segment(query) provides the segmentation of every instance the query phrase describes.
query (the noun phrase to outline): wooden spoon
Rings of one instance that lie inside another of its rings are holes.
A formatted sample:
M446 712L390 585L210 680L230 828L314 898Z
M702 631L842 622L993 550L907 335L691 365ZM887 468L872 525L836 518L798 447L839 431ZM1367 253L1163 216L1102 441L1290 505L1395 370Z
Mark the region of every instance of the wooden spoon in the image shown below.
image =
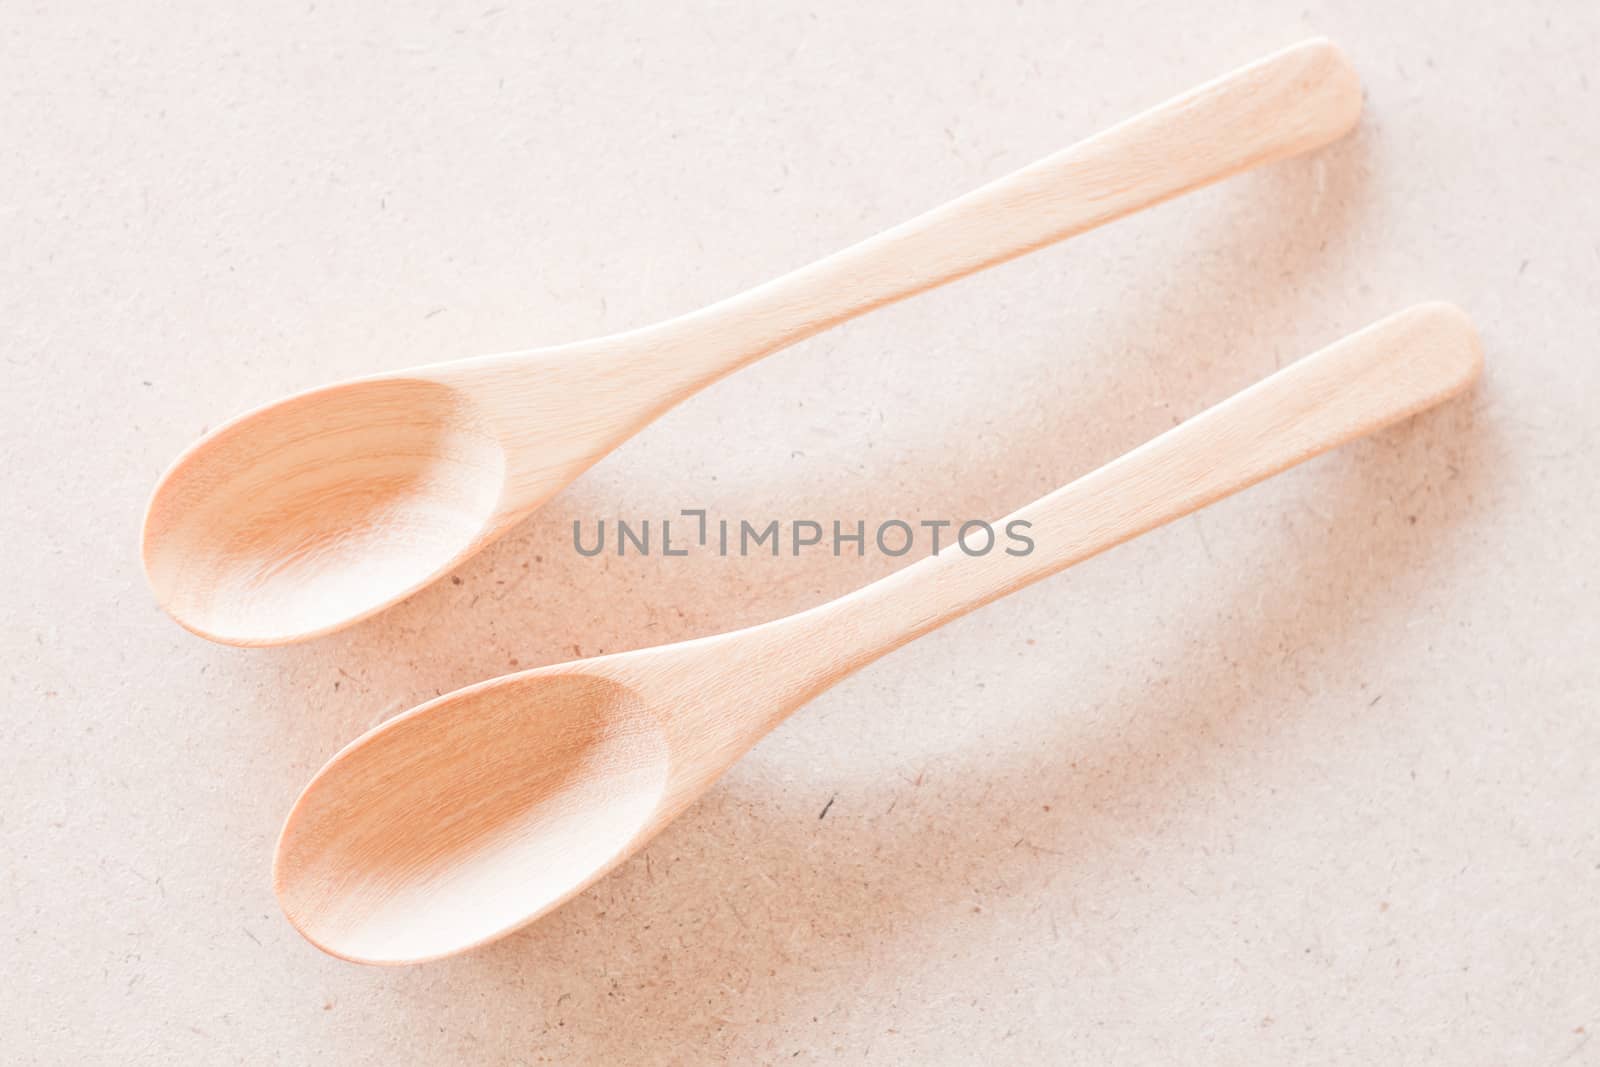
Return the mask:
M530 670L478 684L431 701L372 730L331 759L300 796L277 843L275 892L291 922L313 943L335 956L370 963L417 962L461 951L502 936L563 903L633 852L698 796L729 765L794 709L849 673L951 619L1340 444L1435 404L1473 381L1482 363L1479 342L1467 316L1451 305L1430 303L1393 316L1278 373L1010 517L1031 523L1032 554L968 555L956 545L838 600L777 621L713 637Z
M317 636L361 620L426 585L502 534L632 434L687 396L747 363L866 311L974 272L1259 164L1319 147L1350 129L1361 110L1361 86L1344 56L1332 43L1304 42L1206 85L863 243L727 301L659 325L579 344L440 364L316 389L253 411L210 433L177 459L156 488L145 519L142 550L146 574L163 608L196 634L234 645L273 645Z

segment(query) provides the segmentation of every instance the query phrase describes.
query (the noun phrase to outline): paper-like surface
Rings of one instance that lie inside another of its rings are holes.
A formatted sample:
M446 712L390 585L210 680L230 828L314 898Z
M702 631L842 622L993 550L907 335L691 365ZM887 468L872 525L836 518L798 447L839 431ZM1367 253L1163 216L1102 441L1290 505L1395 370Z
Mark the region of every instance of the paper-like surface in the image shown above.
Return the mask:
M12 5L0 73L0 332L4 338L0 780L0 1020L20 1062L1317 1062L1580 1063L1600 1056L1600 477L1595 305L1600 297L1600 7L1265 3L1220 14L1185 2L503 7L479 5ZM585 558L572 550L572 521L661 519L689 507L737 520L957 520L1003 514L1316 347L1414 301L1453 299L1481 325L1488 369L1476 392L990 607L853 677L780 728L648 849L555 916L482 952L419 969L367 970L323 957L282 921L268 882L273 840L292 800L317 766L359 731L430 696L512 668L716 632L808 606L895 568L891 558ZM1349 49L1369 94L1360 132L1314 157L1270 167L836 330L717 385L651 427L456 576L356 629L296 648L248 652L203 643L156 611L136 562L141 509L162 467L208 426L289 391L372 370L597 335L687 311L843 246L1241 63L1318 32Z

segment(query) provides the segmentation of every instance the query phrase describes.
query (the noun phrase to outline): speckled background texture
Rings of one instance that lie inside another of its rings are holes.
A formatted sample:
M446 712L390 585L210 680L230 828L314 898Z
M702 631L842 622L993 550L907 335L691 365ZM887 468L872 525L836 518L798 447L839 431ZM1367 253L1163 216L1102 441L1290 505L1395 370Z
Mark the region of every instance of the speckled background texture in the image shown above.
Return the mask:
M1600 358L1600 7L1586 0L1542 4L1075 2L889 4L223 3L0 6L0 446L1 450L0 1007L6 1061L49 1063L1588 1063L1600 1062ZM660 517L691 506L729 517L960 518L1002 515L1305 353L1408 303L1441 296L1472 312L1486 340L1487 374L1475 392L978 612L852 677L779 728L648 849L555 915L481 952L416 969L364 969L320 955L281 919L268 882L273 843L289 804L317 766L360 730L434 695L506 670L753 624L845 592L899 565L882 557L582 559L571 548L573 519ZM1346 46L1368 89L1359 132L1313 157L1272 166L835 330L717 385L667 416L450 579L356 629L296 647L248 652L195 639L155 609L136 560L141 509L161 469L209 425L293 390L383 368L593 336L687 311L841 247L1241 63L1318 32Z

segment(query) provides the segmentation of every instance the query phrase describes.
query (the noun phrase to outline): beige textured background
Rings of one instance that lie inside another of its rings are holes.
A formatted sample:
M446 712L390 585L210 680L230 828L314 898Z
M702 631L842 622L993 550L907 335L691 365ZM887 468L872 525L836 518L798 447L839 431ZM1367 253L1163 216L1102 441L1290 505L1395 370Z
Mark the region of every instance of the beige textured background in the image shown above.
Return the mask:
M633 5L239 3L51 5L0 4L0 348L4 356L0 875L3 1058L25 1062L997 1062L1600 1063L1600 685L1597 299L1600 283L1600 8L1585 0L1537 5L1144 2ZM483 952L415 970L367 970L320 956L281 920L267 881L272 844L286 808L315 767L356 732L429 696L507 669L751 624L845 591L894 566L887 560L580 560L569 547L573 518L658 516L695 504L736 516L967 518L1017 506L1326 341L1417 299L1444 296L1472 311L1487 341L1487 377L1475 395L1297 471L964 620L851 679L779 729L647 851L552 918ZM837 330L717 386L660 421L459 575L358 629L296 648L242 652L193 639L154 609L135 561L138 519L159 470L209 424L289 391L370 370L600 334L690 309L867 235L1241 62L1318 31L1348 47L1369 90L1360 133L1316 157L1270 168Z

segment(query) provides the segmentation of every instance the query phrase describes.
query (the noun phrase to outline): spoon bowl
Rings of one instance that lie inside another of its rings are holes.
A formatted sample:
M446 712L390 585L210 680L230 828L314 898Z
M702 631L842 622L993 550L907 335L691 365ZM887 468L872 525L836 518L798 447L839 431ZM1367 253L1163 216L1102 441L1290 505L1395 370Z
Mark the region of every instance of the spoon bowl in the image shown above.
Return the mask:
M297 803L276 855L275 888L288 918L310 941L332 954L359 962L392 963L429 959L495 938L560 904L622 858L661 805L668 777L667 745L658 720L634 691L595 673L532 672L479 685L389 721L355 743L311 782Z
M500 442L468 393L437 381L399 377L358 380L304 393L252 412L223 427L178 459L158 485L145 517L142 552L147 577L162 606L193 631L217 641L261 646L318 634L364 617L431 581L478 546L497 510L507 466Z

